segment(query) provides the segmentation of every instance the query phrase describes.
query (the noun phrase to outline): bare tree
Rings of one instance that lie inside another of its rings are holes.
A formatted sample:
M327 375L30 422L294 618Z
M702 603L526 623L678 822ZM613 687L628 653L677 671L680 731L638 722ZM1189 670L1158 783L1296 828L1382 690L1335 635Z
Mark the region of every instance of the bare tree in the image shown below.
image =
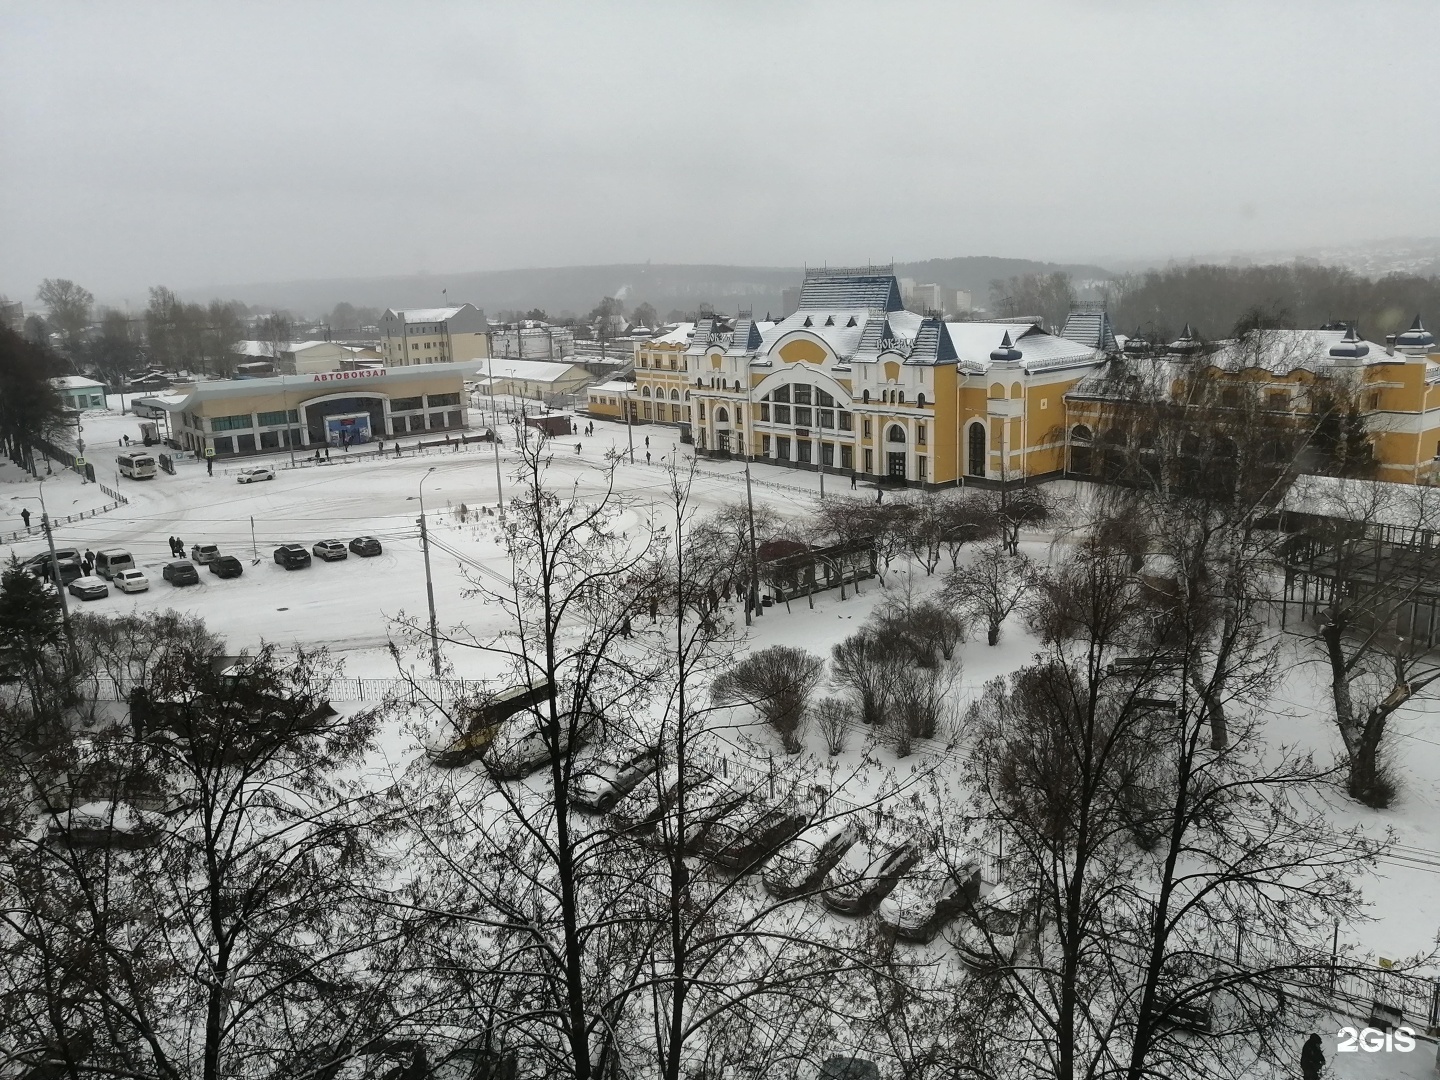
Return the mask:
M1218 753L1208 746L1209 715L1187 669L1204 642L1180 626L1177 641L1158 646L1149 638L1151 606L1125 558L1088 547L1058 571L1070 584L1047 600L1070 609L1066 640L1051 640L1037 663L990 687L971 713L976 751L971 776L983 795L976 809L1004 839L1009 879L1042 928L1032 951L1016 960L1014 987L1026 1001L988 1042L992 1068L1007 1062L1026 1075L1147 1077L1177 1073L1213 1076L1289 1075L1277 1035L1293 1031L1295 996L1320 996L1331 974L1328 936L1336 920L1355 917L1360 899L1351 879L1375 851L1354 834L1336 833L1306 806L1306 795L1325 776L1304 756L1272 754L1253 711ZM1227 684L1237 701L1262 702L1268 696L1274 671L1273 655L1242 640L1232 649Z
M1391 716L1440 678L1430 636L1436 598L1433 583L1440 571L1440 555L1430 538L1440 516L1434 489L1343 479L1307 478L1286 497L1299 532L1290 545L1286 564L1287 597L1300 585L1302 613L1313 616L1314 636L1328 668L1335 722L1345 748L1350 795L1371 807L1387 807L1396 790L1384 762L1384 736Z
M1003 623L1023 598L1030 584L1032 572L1029 560L1025 556L1008 554L1004 547L994 546L983 549L969 565L947 575L944 595L947 602L978 619L983 619L987 626L987 642L991 647L998 644Z
M46 279L38 286L37 298L46 306L50 323L60 335L65 354L75 361L83 359L95 296L69 279Z
M783 646L773 646L751 654L718 677L711 687L711 698L718 704L746 703L756 708L762 720L776 730L787 753L797 753L803 746L802 737L808 718L809 701L824 670L824 661L798 648Z
M846 746L849 730L856 718L856 711L852 702L842 697L825 697L816 702L813 711L816 726L824 738L827 751L832 757L842 753Z

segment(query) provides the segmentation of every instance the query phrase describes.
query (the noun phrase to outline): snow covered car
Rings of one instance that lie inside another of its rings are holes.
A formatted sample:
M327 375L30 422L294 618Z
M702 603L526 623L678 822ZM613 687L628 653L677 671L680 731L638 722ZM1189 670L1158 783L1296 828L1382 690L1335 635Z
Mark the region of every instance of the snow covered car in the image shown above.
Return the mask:
M656 751L648 748L627 757L610 761L601 760L590 763L580 769L571 794L571 803L579 810L592 813L607 813L657 768Z
M200 580L198 571L195 565L187 560L176 560L165 564L162 573L162 578L177 587L198 584Z
M327 539L315 543L312 548L313 555L325 561L336 561L348 559L348 549L344 543L335 539Z
M539 729L532 726L523 736L497 748L493 742L484 756L490 770L498 779L510 780L521 779L551 763L553 756L551 743ZM586 730L583 726L575 732L572 740L569 728L562 719L557 748L561 754L568 754L584 745Z
M221 556L217 545L212 543L196 543L191 546L190 559L198 565L207 565L213 562Z
M74 580L84 575L81 553L76 549L62 548L56 551L53 559L48 551L32 557L23 564L25 568L36 577L47 581L53 579L57 563L62 584L67 585Z
M778 898L789 898L814 890L846 852L859 839L859 830L854 823L843 819L818 824L805 830L778 851L768 863L762 877L767 890Z
M382 545L378 539L369 536L355 537L350 541L348 547L350 552L362 557L373 557L382 554Z
M96 576L82 576L70 582L67 588L71 594L83 600L93 600L108 596L109 588L105 580Z
M137 569L122 570L112 579L115 586L121 591L127 593L134 593L148 591L149 587L148 577L141 571Z
M936 857L925 858L900 880L894 889L880 904L877 911L879 921L899 938L923 942L931 941L943 926L950 922L978 897L980 883L978 863L962 855L958 859L946 861Z
M760 804L752 813L720 820L706 838L702 851L718 866L737 872L751 868L795 836L805 825L807 816L794 806L767 807Z
M53 847L84 848L105 848L133 850L152 846L162 840L162 833L151 816L144 814L125 803L107 801L90 802L53 813L45 835L46 845Z
M237 483L246 484L255 482L273 480L275 476L274 471L267 467L256 466L243 469L237 474Z
M964 915L953 936L956 949L965 961L975 967L990 968L1009 965L1013 962L1024 921L1024 913L1021 898L1006 886L1000 883L965 907Z
M881 839L873 833L862 836L845 854L826 877L821 895L824 906L840 914L863 914L872 910L894 888L896 884L920 859L921 851L913 841Z
M677 823L672 819L678 816L681 788L675 767L668 764L661 773L650 777L629 796L621 800L612 816L617 831L648 836L656 842L668 842L675 837ZM698 844L703 834L703 825L713 821L717 812L722 812L735 796L725 796L731 790L711 773L703 769L692 768L687 771L684 795L687 839Z

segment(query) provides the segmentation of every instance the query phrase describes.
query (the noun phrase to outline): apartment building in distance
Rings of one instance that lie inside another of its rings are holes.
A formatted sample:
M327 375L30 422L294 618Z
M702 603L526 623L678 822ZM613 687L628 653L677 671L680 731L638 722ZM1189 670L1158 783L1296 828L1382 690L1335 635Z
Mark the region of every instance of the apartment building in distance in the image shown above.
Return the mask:
M468 303L452 307L401 310L389 309L382 316L379 352L387 368L439 363L460 363L487 357L489 353L489 326L483 312Z

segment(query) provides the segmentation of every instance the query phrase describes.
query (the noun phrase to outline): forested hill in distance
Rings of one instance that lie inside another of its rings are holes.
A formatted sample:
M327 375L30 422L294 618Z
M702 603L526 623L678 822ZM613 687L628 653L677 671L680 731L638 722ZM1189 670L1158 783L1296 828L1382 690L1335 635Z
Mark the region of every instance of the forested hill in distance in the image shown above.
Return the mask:
M705 302L725 313L748 307L758 315L782 313L782 290L802 282L803 268L667 264L617 264L603 265L241 284L176 290L183 299L203 302L217 296L313 316L327 312L340 302L367 307L417 307L469 301L492 315L503 310L542 308L553 317L588 313L605 296L619 296L629 308L647 300L663 316L673 309L692 311ZM895 264L896 276L971 292L976 305L987 305L991 280L1025 274L1069 273L1078 284L1112 276L1099 266L981 256Z

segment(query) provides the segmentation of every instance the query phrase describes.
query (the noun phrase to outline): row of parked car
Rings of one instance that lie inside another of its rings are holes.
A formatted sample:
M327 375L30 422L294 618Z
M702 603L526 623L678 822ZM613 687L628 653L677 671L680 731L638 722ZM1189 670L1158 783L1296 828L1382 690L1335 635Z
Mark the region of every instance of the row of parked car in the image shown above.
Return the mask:
M86 575L83 568L83 556L77 548L64 548L31 557L22 565L37 577L53 581L58 564L59 584L82 601L106 598L112 585L122 593L147 592L151 583L147 575L137 567L132 555L123 548L104 549L94 554L94 574ZM210 573L222 579L237 578L243 575L244 564L238 557L222 553L215 543L198 543L191 546L189 559L173 559L162 567L162 578L177 588L200 583L199 567L208 567ZM382 555L383 547L377 538L362 535L346 542L334 539L320 540L309 551L299 544L282 544L274 550L274 561L289 571L310 566L311 554L326 561L343 560L352 552L362 557Z
M702 856L726 871L744 873L761 867L765 889L780 899L816 894L827 908L843 916L873 913L899 938L927 943L949 924L961 921L952 939L966 961L985 967L1012 963L1024 917L1017 897L1003 886L982 882L978 860L963 855L944 859L913 839L864 828L848 816L811 824L811 816L793 804L767 802L735 789L722 778L704 771L689 774L683 790L689 823L680 841L687 853ZM673 821L683 788L672 764L657 777L657 754L648 748L626 756L595 758L579 764L571 801L580 812L608 816L612 829L646 843L677 841L666 819ZM431 753L433 761L448 768L481 758L497 780L520 779L551 763L551 744L533 727L516 740L503 740L503 721L492 718L476 732ZM509 694L531 706L548 695L545 689L519 688ZM587 730L581 725L578 735L558 740L561 753L578 750Z

